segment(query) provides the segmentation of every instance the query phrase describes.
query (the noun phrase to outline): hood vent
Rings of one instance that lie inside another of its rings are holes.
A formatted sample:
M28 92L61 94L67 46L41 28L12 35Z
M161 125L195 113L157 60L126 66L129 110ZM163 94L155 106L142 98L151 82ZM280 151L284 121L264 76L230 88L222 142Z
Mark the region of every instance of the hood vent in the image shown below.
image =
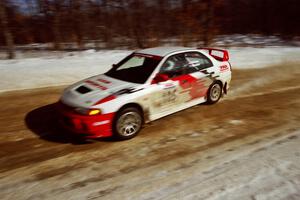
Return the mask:
M85 94L91 92L89 91L93 91L91 89L85 86L81 86L77 88L76 91L81 94Z

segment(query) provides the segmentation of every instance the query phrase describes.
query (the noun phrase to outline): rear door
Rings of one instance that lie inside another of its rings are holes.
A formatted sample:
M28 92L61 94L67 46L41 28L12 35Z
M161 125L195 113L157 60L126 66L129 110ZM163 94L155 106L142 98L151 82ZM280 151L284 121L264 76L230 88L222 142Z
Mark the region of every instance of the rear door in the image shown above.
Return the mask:
M183 74L180 76L172 78L172 80L177 80L179 83L179 90L183 93L179 96L185 97L181 99L183 104L184 103L200 98L205 97L206 94L209 87L213 81L213 77L214 71L213 64L209 58L204 55L200 53L195 51L196 52L187 52L182 54L183 59L185 60L185 64L183 67Z

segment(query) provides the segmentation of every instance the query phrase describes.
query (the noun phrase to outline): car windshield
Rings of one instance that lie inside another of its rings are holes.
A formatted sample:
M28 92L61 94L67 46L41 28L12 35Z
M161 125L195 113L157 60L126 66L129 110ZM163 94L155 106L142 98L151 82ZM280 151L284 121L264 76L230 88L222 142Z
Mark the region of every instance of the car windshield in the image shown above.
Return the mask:
M146 82L149 77L157 66L161 60L161 57L135 53L128 56L106 73L105 74L105 75L118 79L129 82L138 83L142 84Z

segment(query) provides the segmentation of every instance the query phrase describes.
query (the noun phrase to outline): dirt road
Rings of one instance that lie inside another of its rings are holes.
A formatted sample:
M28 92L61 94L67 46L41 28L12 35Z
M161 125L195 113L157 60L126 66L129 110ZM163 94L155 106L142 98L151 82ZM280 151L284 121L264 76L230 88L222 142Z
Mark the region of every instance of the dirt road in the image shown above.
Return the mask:
M1 199L232 199L300 199L300 63L255 70L234 70L230 93L216 105L199 105L148 124L136 138L128 141L118 142L103 140L81 143L68 136L56 123L53 104L59 98L62 88L48 88L35 90L3 93L0 96L0 193Z

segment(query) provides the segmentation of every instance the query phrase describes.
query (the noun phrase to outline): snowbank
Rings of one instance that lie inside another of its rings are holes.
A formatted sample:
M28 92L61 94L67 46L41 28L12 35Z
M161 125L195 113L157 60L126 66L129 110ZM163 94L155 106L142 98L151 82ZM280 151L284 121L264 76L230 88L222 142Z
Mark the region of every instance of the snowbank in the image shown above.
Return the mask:
M66 53L54 56L44 56L37 58L26 58L11 60L0 60L0 92L15 90L29 89L53 86L67 85L87 77L98 74L103 73L109 69L113 63L115 63L130 53L130 51L122 50L123 51L109 50L96 52L93 50L88 50L88 51L72 53ZM234 68L253 68L264 67L289 61L290 62L300 62L300 47L268 47L264 48L242 47L229 48L229 50L231 63Z
M6 91L26 89L37 88L70 84L84 78L105 72L110 68L112 64L117 62L131 52L127 51L104 51L96 52L90 50L79 53L73 53L72 56L64 55L52 57L30 58L17 59L12 61L6 60L0 60L0 92Z
M229 49L230 57L230 61L234 69L235 68L239 68L237 69L246 68L260 68L283 63L288 62L299 62L300 60L300 47L267 47L263 48L245 47L237 47L235 48L231 48Z

